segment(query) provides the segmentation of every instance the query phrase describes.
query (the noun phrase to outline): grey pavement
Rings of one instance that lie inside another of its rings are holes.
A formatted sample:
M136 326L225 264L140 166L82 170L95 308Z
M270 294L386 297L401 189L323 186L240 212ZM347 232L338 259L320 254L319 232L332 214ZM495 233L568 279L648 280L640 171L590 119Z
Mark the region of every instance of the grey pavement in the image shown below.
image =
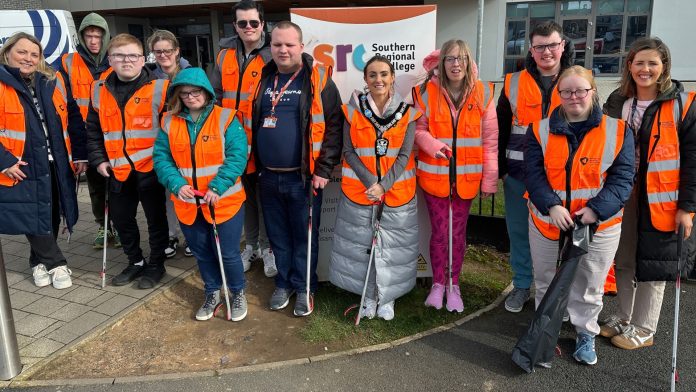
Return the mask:
M139 290L136 283L119 287L110 286L109 280L127 266L127 259L121 248L109 248L107 252L107 286L102 290L99 274L102 267L102 249L93 249L92 243L98 227L93 218L86 184L82 184L78 194L80 218L67 244L67 234L59 235L59 245L68 262L72 275L73 286L66 289L57 290L50 286L39 288L34 285L28 259L29 247L24 236L0 236L19 348L24 374L51 356L100 331L119 320L122 316L152 296L160 292L186 276L195 269L195 258L184 258L181 248L176 257L166 261L167 274L154 290ZM140 210L141 245L146 256L149 252L144 215Z
M619 350L600 337L597 343L599 362L594 366L579 365L570 357L574 346L574 334L568 324L564 325L559 342L564 354L554 360L551 369L539 369L531 374L526 374L511 362L510 353L518 337L526 328L532 316L531 302L520 315L508 313L500 306L478 318L454 328L384 350L314 361L303 360L275 367L256 366L217 373L210 372L202 376L180 375L148 379L115 379L101 384L63 385L59 382L43 387L30 387L28 391L205 391L492 391L669 391L671 363L674 298L674 284L667 286L658 334L653 347L632 351ZM680 343L678 362L680 381L677 385L677 391L696 391L696 364L692 352L696 346L695 322L696 302L696 283L682 284ZM615 299L606 297L605 315L615 307Z

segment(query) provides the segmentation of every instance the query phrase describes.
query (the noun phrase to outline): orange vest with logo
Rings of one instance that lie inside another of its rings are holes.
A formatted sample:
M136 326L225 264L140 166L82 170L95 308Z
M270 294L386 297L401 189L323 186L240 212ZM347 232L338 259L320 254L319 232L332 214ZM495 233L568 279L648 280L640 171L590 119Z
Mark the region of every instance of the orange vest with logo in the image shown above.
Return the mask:
M26 139L26 121L23 107L15 89L0 82L0 124L0 143L9 152L19 160L21 160L24 151ZM67 129L68 125L68 116L65 84L61 75L57 72L54 91L52 97L52 101L56 111L60 119L61 129L67 152L68 160L72 162L71 147L70 140ZM0 178L0 185L5 186L12 186L16 183L3 174ZM58 148L56 145L52 148Z
M367 169L375 176L383 176L389 171L396 160L404 141L409 123L416 121L422 114L410 106L403 116L390 128L383 133L382 138L388 140L388 148L385 155L378 158L376 154L376 145L377 132L372 123L360 112L360 108L356 108L351 104L344 104L342 108L346 119L350 125L350 135L354 150ZM415 166L414 154L411 153L406 166L403 172L384 196L384 202L387 206L394 207L405 205L414 198L416 189ZM367 189L347 162L343 159L342 174L342 191L350 200L358 204L365 205L373 204L364 193Z
M240 120L242 123L245 117L251 119L252 113L252 97L260 81L261 73L265 63L261 55L256 55L246 66L242 74L237 59L237 48L230 48L228 49L222 49L217 56L217 64L221 73L222 95L221 106L227 108L235 109ZM247 173L252 173L256 171L253 157L251 157L251 127L244 126L247 137L249 157L247 167Z
M62 56L62 64L63 68L69 76L69 81L72 95L79 107L83 120L86 120L89 106L91 85L95 80L87 65L81 55L76 52L71 53L67 53ZM104 79L114 70L110 68L100 74L99 79Z
M422 94L419 88L414 88L414 98L423 110L428 120L428 129L432 136L452 147L456 163L456 191L461 199L472 199L478 194L482 177L483 168L482 120L485 110L493 99L494 89L493 84L477 81L473 89L457 113L457 118L453 118L449 105L439 84L431 80ZM437 158L424 154L419 154L417 168L418 185L426 192L437 197L448 197L450 190L449 167L449 160Z
M676 229L675 215L676 217L680 180L680 151L678 127L696 97L696 93L679 93L683 108L680 114L679 105L676 99L662 102L660 110L657 111L655 120L652 125L648 150L649 154L647 160L648 165L646 179L647 195L652 225L658 230L673 233Z
M332 73L332 68L323 65L315 64L312 69L311 76L311 98L312 98L310 110L309 149L309 158L310 174L314 173L314 168L315 160L319 157L326 127L325 122L321 93L326 85ZM244 127L247 132L247 136L251 134L252 124L252 120L251 116L244 116L243 123ZM259 99L263 99L264 95L258 86L253 101ZM304 96L308 92L302 92Z
M160 128L159 123L159 115L162 111L165 103L165 96L169 80L158 79L150 81L138 89L127 101L122 111L115 98L106 86L105 80L96 81L93 85L91 98L94 110L98 113L101 127L104 137L104 143L115 178L120 181L125 181L133 170L144 173L153 170L152 156L154 143Z
M548 118L532 124L534 135L541 147L544 157L544 165L548 181L552 189L562 201L562 205L572 214L586 206L588 200L596 196L601 190L606 179L607 171L623 147L625 127L624 121L615 119L604 115L599 126L587 132L574 154L570 174L566 170L566 165L570 156L569 146L566 135L551 134ZM547 238L553 240L559 240L560 230L551 221L549 215L542 215L530 200L528 204L533 222L542 234ZM598 231L622 222L623 209L608 219L599 223Z
M207 192L210 181L216 176L225 159L225 143L226 131L235 117L235 111L231 109L224 109L216 105L211 112L193 142L190 139L186 120L170 113L165 113L162 122L163 130L168 136L172 156L181 175L189 185L203 193ZM222 194L215 208L216 222L221 223L231 219L239 210L245 199L245 193L239 177L235 184ZM192 225L196 218L198 207L205 203L200 200L192 199L184 201L172 194L171 196L178 219L186 225ZM201 210L205 220L212 224L212 220L208 207L204 205Z

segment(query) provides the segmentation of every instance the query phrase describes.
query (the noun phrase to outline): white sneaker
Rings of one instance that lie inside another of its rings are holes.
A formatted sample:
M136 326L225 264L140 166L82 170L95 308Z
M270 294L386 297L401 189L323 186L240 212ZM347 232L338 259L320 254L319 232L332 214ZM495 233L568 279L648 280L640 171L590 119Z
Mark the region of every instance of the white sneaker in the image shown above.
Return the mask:
M263 261L264 267L264 274L270 278L276 276L278 272L276 267L274 254L270 248L265 248L261 253L261 257Z
M47 286L51 284L51 280L49 275L44 264L39 264L34 267L32 267L32 271L35 285L38 287L43 287Z
M377 316L387 321L392 320L394 317L394 301L384 304L380 304L377 309Z
M246 272L250 269L251 263L252 258L253 260L254 252L253 247L250 245L246 245L244 250L241 253L241 259L243 264L243 268L244 272Z
M53 284L54 288L59 289L64 289L72 286L72 281L70 276L72 272L66 265L54 268L48 272L51 275L53 275Z
M363 318L372 319L375 317L376 313L377 304L375 300L370 298L365 298L362 309L360 309L360 317Z

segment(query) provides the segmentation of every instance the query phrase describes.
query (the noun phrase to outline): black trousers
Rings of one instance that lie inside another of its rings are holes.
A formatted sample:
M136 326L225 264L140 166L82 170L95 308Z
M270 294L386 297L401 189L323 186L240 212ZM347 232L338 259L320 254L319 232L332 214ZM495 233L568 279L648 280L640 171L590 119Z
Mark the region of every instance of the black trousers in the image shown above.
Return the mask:
M106 183L106 179L97 172L96 168L89 166L86 172L87 183L90 197L92 212L95 218L95 222L104 227L104 211L105 203Z
M165 259L164 251L168 244L168 231L165 202L165 189L158 181L154 171L143 173L132 171L126 181L121 182L112 177L110 181L109 205L110 219L119 234L124 252L127 256L130 264L134 264L144 260L143 253L140 247L140 233L136 218L138 210L138 206L140 202L144 211L148 227L150 251L150 263L163 264Z
M39 264L44 264L47 270L67 264L66 260L57 244L57 238L61 219L60 214L60 201L56 174L54 165L51 162L50 169L52 194L51 203L51 208L52 234L44 235L25 235L30 245L30 254L29 261L32 268Z

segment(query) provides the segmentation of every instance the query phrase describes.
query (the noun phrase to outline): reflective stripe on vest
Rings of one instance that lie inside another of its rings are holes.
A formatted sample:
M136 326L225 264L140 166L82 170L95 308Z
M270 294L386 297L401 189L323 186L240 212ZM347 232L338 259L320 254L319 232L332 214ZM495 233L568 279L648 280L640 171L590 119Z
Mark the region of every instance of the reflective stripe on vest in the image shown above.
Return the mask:
M92 84L95 80L89 68L80 54L76 52L63 54L62 61L63 68L68 76L68 81L71 88L71 93L80 110L83 120L86 120L90 101L90 89ZM104 79L113 71L110 67L100 74L98 79Z
M648 148L650 154L647 159L646 189L651 221L652 225L658 230L666 232L674 232L676 228L675 216L678 209L680 178L680 151L679 126L693 102L696 93L685 93L681 92L676 99L662 102L652 125ZM679 103L681 101L681 113Z
M567 195L566 172L567 161L570 154L566 136L551 133L548 118L534 124L534 135L542 149L548 182L554 192L561 200L563 205L572 214L584 207L589 199L596 197L603 187L609 168L613 163L622 147L625 126L623 121L604 116L599 126L587 132L574 156L571 168L571 194ZM530 200L528 205L532 219L539 230L544 236L552 240L557 240L560 233L559 229L554 225L548 215L543 215ZM623 210L621 210L607 220L600 222L598 230L602 230L621 222Z
M152 153L155 140L160 129L159 114L163 110L165 96L169 80L159 79L149 82L138 89L129 99L123 109L119 108L115 99L102 80L94 83L92 93L92 106L99 115L100 124L104 137L104 143L115 177L120 181L126 181L132 169L141 172L148 172L153 170Z
M68 131L68 102L66 88L62 74L56 72L55 87L52 99L55 108L61 123L61 130L66 148L67 155L69 163L73 161L72 155L71 142Z
M18 160L22 159L24 149L26 140L26 126L24 114L24 110L20 102L18 94L12 87L0 82L0 112L0 144L11 154ZM16 182L5 175L0 175L0 185L5 186L13 186Z
M456 161L456 192L463 199L473 199L480 189L483 169L482 122L485 111L490 105L494 91L491 83L477 81L473 89L461 106L457 113L456 121L453 116L445 93L436 81L429 81L424 89L413 89L414 99L428 116L428 130L433 137L453 148ZM447 197L450 191L449 166L449 161L433 157L426 154L420 154L417 166L418 182L422 189L429 194L440 197Z
M345 117L351 119L349 130L353 147L360 160L373 175L377 176L377 165L379 165L382 178L388 173L398 156L404 141L408 125L420 117L421 113L410 107L404 116L391 128L387 129L381 136L389 141L388 153L380 158L376 157L375 146L376 132L371 122L351 104L347 104L342 107ZM405 204L412 200L415 195L416 183L415 175L416 175L414 154L411 153L405 168L385 195L385 204L391 207L397 207ZM351 201L363 205L373 204L365 195L366 188L348 163L344 159L342 167L342 180L341 187L343 192Z
M225 152L225 135L236 114L234 110L219 107L215 105L196 136L196 140L191 143L187 122L184 118L166 112L162 122L163 130L168 136L171 154L179 172L189 185L202 192L207 192L210 181L215 178L226 157ZM216 207L216 222L221 223L230 219L238 212L245 199L245 194L239 177L221 196ZM195 221L201 201L193 199L187 200L182 200L172 194L176 215L181 222L190 225ZM212 219L208 208L202 208L201 212L208 223L212 223Z

